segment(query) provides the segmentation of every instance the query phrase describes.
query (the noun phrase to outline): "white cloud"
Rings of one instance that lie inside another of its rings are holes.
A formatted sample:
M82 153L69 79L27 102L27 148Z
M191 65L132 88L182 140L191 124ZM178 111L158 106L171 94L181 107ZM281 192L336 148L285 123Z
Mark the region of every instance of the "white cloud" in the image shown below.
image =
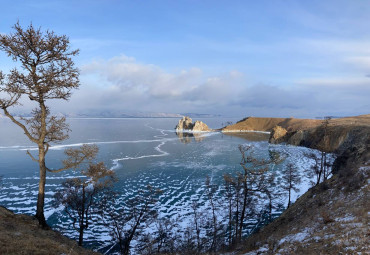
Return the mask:
M193 104L198 106L223 105L231 100L242 90L241 81L243 77L242 73L234 70L227 74L213 77L206 77L199 68L191 68L187 70L182 70L177 73L169 73L157 66L153 65L140 63L133 58L122 55L108 60L97 60L89 64L82 67L82 75L86 77L90 75L95 76L95 88L102 91L106 96L117 99L117 104L124 105L128 102L135 105L146 104L141 106L143 108L156 110L168 107L167 111L175 110L178 111L187 111L182 107L188 107Z
M297 81L297 84L300 84L308 86L324 87L337 88L337 89L342 88L361 88L361 87L365 88L370 86L370 81L365 75L361 77L336 77L312 78L308 78L302 79Z
M134 58L122 55L108 60L96 60L82 67L81 79L82 83L81 89L74 93L70 103L60 108L56 105L57 111L72 112L90 111L95 113L100 111L137 112L161 112L180 113L189 112L223 114L229 116L283 116L310 117L332 115L346 115L367 113L370 90L370 79L364 76L360 78L346 77L310 77L294 81L288 86L279 86L265 83L251 84L242 72L234 70L217 75L207 76L200 68L192 68L175 72L169 72L156 65L141 63Z

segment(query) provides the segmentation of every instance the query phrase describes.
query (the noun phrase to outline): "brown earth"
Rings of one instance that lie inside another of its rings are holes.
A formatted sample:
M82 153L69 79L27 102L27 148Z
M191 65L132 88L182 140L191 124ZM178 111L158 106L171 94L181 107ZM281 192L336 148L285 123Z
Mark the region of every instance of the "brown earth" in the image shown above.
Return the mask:
M82 254L86 255L91 254L100 254L83 248L78 246L76 241L70 239L53 230L45 230L40 227L37 220L30 216L18 214L16 214L5 208L0 206L0 254L44 254L68 254L73 255Z

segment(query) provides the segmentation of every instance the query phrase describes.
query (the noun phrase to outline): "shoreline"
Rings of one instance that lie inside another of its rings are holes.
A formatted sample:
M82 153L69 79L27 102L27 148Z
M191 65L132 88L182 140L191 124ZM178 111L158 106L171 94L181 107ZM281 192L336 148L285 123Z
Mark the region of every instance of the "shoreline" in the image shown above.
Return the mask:
M271 134L271 132L267 131L251 130L220 130L221 133L256 133Z

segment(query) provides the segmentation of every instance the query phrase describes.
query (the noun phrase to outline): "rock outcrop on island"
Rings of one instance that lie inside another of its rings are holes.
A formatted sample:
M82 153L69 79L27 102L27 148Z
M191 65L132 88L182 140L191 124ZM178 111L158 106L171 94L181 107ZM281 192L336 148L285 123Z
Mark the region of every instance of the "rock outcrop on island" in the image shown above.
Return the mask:
M195 121L195 124L190 117L184 116L178 123L175 129L177 133L178 132L207 132L212 131L206 124L201 121Z

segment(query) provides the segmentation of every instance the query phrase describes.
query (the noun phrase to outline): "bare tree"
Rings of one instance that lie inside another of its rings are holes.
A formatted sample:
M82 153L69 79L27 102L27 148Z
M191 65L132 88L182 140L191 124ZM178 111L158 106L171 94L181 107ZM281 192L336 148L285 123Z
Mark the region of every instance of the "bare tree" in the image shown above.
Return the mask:
M156 215L156 211L153 207L156 202L157 202L156 197L162 191L153 189L149 184L146 190L139 190L137 195L133 198L127 201L125 205L122 209L117 209L115 208L108 213L109 219L106 220L106 223L111 230L111 235L114 241L118 246L119 250L121 254L125 255L129 254L131 247L131 243L134 238L138 235L144 222L148 221L150 219L154 219Z
M227 199L228 215L228 228L227 233L229 246L235 245L239 240L239 234L244 230L240 230L241 213L242 207L243 209L244 203L243 205L245 195L244 188L244 182L245 178L241 172L237 172L236 178L229 174L224 174L224 183L225 191L224 195L225 195ZM250 197L247 197L247 202L251 202Z
M332 165L330 161L328 160L327 153L321 150L320 155L318 155L314 153L309 153L305 154L306 157L311 159L315 162L309 168L305 170L306 175L309 179L315 177L315 181L310 181L313 186L317 185L326 180L330 177L331 171L331 167Z
M301 178L299 173L296 167L291 163L289 163L282 171L282 189L288 192L288 203L287 208L289 208L291 203L291 191L293 190L296 192L300 191L298 190L300 189L296 186L301 183Z
M153 232L142 234L138 241L138 246L139 254L175 254L176 249L178 248L176 243L176 239L178 238L177 234L173 229L179 226L174 221L167 218L160 218L156 217L154 221L154 225Z
M324 131L323 138L320 144L319 145L319 149L321 152L321 162L320 166L323 177L323 181L325 181L329 176L331 172L330 171L330 164L327 159L327 154L330 150L330 145L329 128L329 124L332 117L328 116L326 116L323 125L322 123L323 133Z
M307 169L305 171L307 177L310 178L316 177L316 181L311 181L311 184L312 186L320 184L322 172L321 169L322 169L320 165L320 158L314 153L307 153L303 154L308 158L312 159L314 162L314 164L312 165Z
M207 248L210 252L216 252L223 244L224 243L221 237L221 226L217 211L219 207L216 198L215 193L217 192L218 186L214 184L211 183L211 180L209 176L206 177L205 185L207 198L210 206L209 208L211 212L211 214L207 221L208 230L206 232L207 235L211 241Z
M81 173L87 177L85 178L72 178L62 183L62 188L57 191L54 196L56 201L56 206L62 205L64 206L64 210L73 221L73 226L79 233L78 245L82 247L84 231L90 226L92 219L92 214L99 212L100 205L106 203L109 196L109 192L112 187L115 180L116 180L114 171L107 169L103 162L95 164L90 164L86 170L82 170ZM77 227L75 226L77 221Z
M71 97L71 90L79 88L79 71L74 65L72 58L78 54L78 50L71 50L68 37L64 35L60 36L51 31L42 32L41 29L35 29L32 24L27 29L23 29L18 22L14 27L14 32L7 35L0 33L0 49L8 55L14 61L19 62L19 68L15 67L6 75L0 71L0 107L6 116L22 129L27 138L38 146L38 158L28 153L34 161L38 162L39 166L39 186L37 204L36 217L42 226L47 227L44 215L44 202L45 192L46 172L58 172L76 165L80 162L76 161L60 169L54 170L48 168L45 162L45 158L51 143L58 143L68 138L68 133L69 129L64 117L51 116L49 108L46 104L48 100L58 99L67 100ZM21 104L20 99L26 97L36 105L35 109L31 113L31 118L26 120L17 118L10 112L10 108ZM86 154L80 156L83 160L91 156Z
M237 242L241 242L243 228L245 219L246 218L247 208L252 209L254 208L251 205L253 199L253 195L259 192L263 192L264 188L266 184L266 173L269 169L269 165L275 161L269 160L259 159L253 155L253 146L247 146L239 145L239 151L241 152L242 158L240 165L244 168L242 173L240 173L242 182L242 189L241 212L239 222L239 232L237 235Z
M318 148L320 152L320 157L313 153L307 154L306 155L307 157L313 159L315 162L314 166L313 164L310 169L306 170L308 177L313 177L315 174L316 178L316 183L312 183L313 185L317 185L321 182L326 180L330 175L331 171L330 170L330 164L327 158L327 154L330 150L329 127L328 129L329 125L331 118L332 117L325 117L325 119L322 124L319 128L319 131L322 131L322 136L321 140L318 145Z
M268 223L269 222L271 222L273 218L272 217L272 213L273 209L279 208L280 204L281 203L276 203L276 199L277 201L281 196L282 195L277 186L277 180L275 172L269 172L271 173L266 173L266 177L261 190L262 195L266 197L267 199Z
M194 227L196 235L196 242L197 252L199 252L201 251L203 246L202 244L200 235L202 226L202 211L201 213L198 209L198 203L197 201L193 201L191 207L192 207L193 215L193 219Z
M224 179L224 187L225 189L224 194L226 198L227 204L227 213L228 211L227 218L228 224L226 233L227 231L228 246L232 246L233 242L233 233L234 223L233 219L234 213L234 203L235 203L234 199L236 192L240 193L238 191L234 192L233 184L235 183L234 179L230 175L226 174L225 173L223 177Z

